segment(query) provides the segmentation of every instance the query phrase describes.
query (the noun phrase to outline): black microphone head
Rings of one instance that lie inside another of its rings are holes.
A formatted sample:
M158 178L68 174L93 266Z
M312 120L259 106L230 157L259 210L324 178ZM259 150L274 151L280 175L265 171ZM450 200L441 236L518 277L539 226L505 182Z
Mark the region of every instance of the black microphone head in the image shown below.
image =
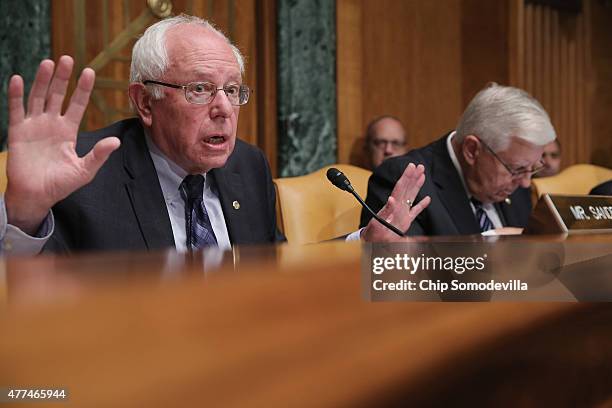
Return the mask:
M353 188L350 182L344 173L337 169L332 167L328 169L326 174L329 181L334 185L340 189L346 191L350 192Z

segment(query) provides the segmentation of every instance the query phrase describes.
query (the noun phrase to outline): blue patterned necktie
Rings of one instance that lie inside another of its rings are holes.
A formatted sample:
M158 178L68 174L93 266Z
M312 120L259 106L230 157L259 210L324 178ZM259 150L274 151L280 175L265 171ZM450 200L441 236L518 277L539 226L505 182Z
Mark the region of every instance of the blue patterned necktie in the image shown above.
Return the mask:
M483 207L483 204L475 198L471 198L471 202L472 202L475 208L475 215L479 225L481 233L493 229L493 224Z
M179 187L181 196L185 202L185 211L186 233L187 238L186 245L188 250L195 250L209 246L217 246L217 241L207 212L203 200L204 177L201 175L187 175Z

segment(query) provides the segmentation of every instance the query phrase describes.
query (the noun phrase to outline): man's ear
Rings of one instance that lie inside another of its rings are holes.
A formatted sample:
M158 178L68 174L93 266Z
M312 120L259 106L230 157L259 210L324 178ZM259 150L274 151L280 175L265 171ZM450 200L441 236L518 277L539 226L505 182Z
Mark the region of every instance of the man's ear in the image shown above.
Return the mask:
M475 135L469 135L464 138L462 146L462 152L464 159L470 166L474 165L480 153L480 141Z
M151 101L152 99L150 93L146 89L144 84L138 83L130 83L128 90L128 94L131 102L136 112L142 121L145 126L151 126L152 122L151 105Z

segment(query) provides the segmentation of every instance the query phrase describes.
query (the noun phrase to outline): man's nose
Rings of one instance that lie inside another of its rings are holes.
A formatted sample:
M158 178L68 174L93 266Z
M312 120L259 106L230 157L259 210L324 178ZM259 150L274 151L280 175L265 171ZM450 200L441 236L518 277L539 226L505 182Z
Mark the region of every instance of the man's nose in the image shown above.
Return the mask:
M210 107L211 115L213 118L217 116L227 117L230 116L233 111L233 106L230 101L227 95L223 89L218 89L210 103Z
M531 184L531 181L532 177L530 173L527 173L523 175L518 179L518 185L519 185L524 188L529 188Z

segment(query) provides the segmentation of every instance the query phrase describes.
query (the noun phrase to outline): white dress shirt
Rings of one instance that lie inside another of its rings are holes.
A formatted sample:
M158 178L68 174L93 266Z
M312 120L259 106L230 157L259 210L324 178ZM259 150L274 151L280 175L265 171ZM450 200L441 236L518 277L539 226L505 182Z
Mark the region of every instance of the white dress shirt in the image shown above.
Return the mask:
M36 235L32 236L24 232L18 227L8 224L4 196L0 196L0 240L1 252L6 254L21 255L34 255L40 253L42 249L54 231L54 219L51 210L41 225Z
M476 209L474 205L471 200L472 196L467 187L463 174L462 169L460 165L452 145L452 139L455 135L457 131L453 131L448 137L446 141L448 152L452 162L458 174L470 203L470 206L475 216L476 216ZM482 207L491 221L494 228L499 228L503 227L500 217L494 205L491 203L484 204L483 202Z
M170 219L176 248L180 253L187 250L186 243L185 203L180 194L179 186L188 173L165 156L147 136L146 140L158 177ZM218 245L220 249L232 249L229 236L217 190L211 177L205 173L201 175L205 178L203 197L204 202Z

